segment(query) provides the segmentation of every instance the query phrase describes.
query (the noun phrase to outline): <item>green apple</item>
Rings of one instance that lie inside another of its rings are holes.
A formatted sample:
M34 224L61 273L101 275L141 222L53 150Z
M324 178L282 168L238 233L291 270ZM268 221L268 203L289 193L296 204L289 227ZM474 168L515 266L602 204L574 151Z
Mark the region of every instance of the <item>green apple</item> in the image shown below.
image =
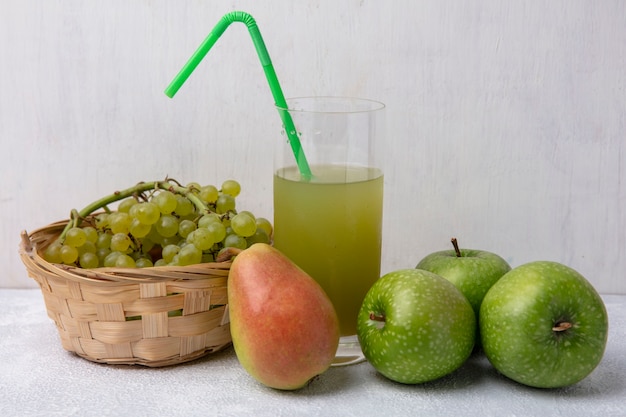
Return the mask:
M603 357L608 335L608 317L603 301L591 284L575 270L556 262L536 261L515 268L503 276L486 294L480 310L480 331L483 349L491 364L502 374L522 384L540 388L562 387L579 382L594 370Z
M433 380L448 374L460 367L472 352L475 340L476 319L470 304L460 291L446 279L430 272L416 269L406 269L388 273L375 282L366 295L358 316L357 333L364 355L376 370L389 379L406 384L415 384Z
M492 285L511 269L510 265L501 257L494 253L482 250L466 249L459 249L457 241L454 237L452 241L455 250L446 250L433 253L426 256L417 264L416 268L426 270L442 276L454 284L466 297L470 303L478 320L480 306L485 295Z

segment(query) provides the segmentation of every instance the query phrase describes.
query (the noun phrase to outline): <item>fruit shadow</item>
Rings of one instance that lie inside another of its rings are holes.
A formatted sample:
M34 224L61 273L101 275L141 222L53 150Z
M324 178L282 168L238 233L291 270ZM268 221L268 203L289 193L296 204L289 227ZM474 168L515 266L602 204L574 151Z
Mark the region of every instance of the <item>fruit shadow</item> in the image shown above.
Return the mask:
M149 366L107 363L89 362L97 366L109 369L116 369L123 370L134 369L138 371L148 371L154 373L171 373L174 369L179 370L188 368L193 369L202 366L206 366L210 367L215 364L219 369L229 363L233 366L237 366L237 360L232 343L221 349L184 362L160 366ZM70 356L78 358L81 356L71 352L65 352Z
M461 367L449 374L434 380L417 384L405 384L389 380L376 371L377 382L383 384L390 384L397 387L407 387L407 389L414 389L418 387L423 390L443 392L452 391L457 391L467 389L474 389L482 384L486 383L497 374L486 358L482 355L478 353L473 353Z
M363 380L372 379L378 384L395 389L415 390L417 386L421 389L441 392L468 389L476 386L495 372L486 359L478 355L472 355L460 368L450 374L433 381L419 384L404 384L390 380L375 370L373 366L367 362L354 365L331 367L328 371L312 380L307 386L293 393L293 395L302 395L306 396L317 395L336 395L340 392L359 391L363 390Z
M485 382L496 384L506 390L520 392L535 396L546 398L597 400L620 397L626 389L626 381L623 376L626 369L626 358L622 354L606 355L604 359L593 372L581 381L569 386L557 388L540 388L528 386L517 382L505 376L496 370L489 362L482 350L475 350L469 360L470 364L467 368L463 367L456 372L462 375L467 372L469 377L473 379L473 385L477 379L473 373L481 375ZM454 372L451 377L455 376Z
M589 375L581 381L575 384L569 386L557 388L539 388L527 386L510 379L499 373L495 372L498 384L507 389L513 391L522 392L547 399L590 400L608 400L622 397L626 389L626 384L624 380L623 371L619 370L625 368L626 359L621 365L617 366L607 363L602 363Z
M336 396L340 392L348 391L353 388L358 389L362 384L362 380L354 373L361 364L341 367L332 367L323 373L311 379L306 386L300 389L292 391L283 391L288 395L307 398L313 397Z

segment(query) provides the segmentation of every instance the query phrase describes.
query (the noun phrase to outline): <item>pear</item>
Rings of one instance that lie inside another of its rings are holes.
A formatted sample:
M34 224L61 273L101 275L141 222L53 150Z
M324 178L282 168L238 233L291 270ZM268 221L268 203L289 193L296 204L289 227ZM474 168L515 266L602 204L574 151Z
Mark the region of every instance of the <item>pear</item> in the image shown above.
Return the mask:
M278 250L267 244L257 243L238 254L234 259L230 269L228 281L228 297L231 335L236 355L243 368L258 381L269 387L282 390L294 390L305 386L309 381L329 368L335 356L339 341L339 327L337 315L331 302L319 284Z

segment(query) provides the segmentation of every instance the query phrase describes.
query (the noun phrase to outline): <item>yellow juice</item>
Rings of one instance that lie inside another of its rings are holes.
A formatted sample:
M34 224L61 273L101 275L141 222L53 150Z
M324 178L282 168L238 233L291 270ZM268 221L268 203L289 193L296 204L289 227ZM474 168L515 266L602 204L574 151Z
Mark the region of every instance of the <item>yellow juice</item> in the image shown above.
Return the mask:
M281 251L316 280L323 288L332 302L338 314L342 336L355 335L357 316L364 297L373 283L379 278L382 232L383 175L380 169L350 166L311 166L315 179L303 182L296 167L280 168L274 176L274 246Z

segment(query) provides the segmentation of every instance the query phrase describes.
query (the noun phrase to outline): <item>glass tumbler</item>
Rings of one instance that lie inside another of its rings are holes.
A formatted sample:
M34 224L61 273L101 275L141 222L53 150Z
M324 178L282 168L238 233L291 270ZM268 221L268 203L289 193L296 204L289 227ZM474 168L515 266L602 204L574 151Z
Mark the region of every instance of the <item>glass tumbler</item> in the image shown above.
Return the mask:
M315 279L322 287L332 302L339 318L341 338L334 366L361 362L364 358L356 335L358 313L367 291L380 276L383 203L383 153L381 149L384 137L385 119L385 104L372 100L344 97L305 97L287 99L287 108L278 111L288 111L294 124L313 177L301 175L283 127L279 150L275 152L274 171L274 246Z

